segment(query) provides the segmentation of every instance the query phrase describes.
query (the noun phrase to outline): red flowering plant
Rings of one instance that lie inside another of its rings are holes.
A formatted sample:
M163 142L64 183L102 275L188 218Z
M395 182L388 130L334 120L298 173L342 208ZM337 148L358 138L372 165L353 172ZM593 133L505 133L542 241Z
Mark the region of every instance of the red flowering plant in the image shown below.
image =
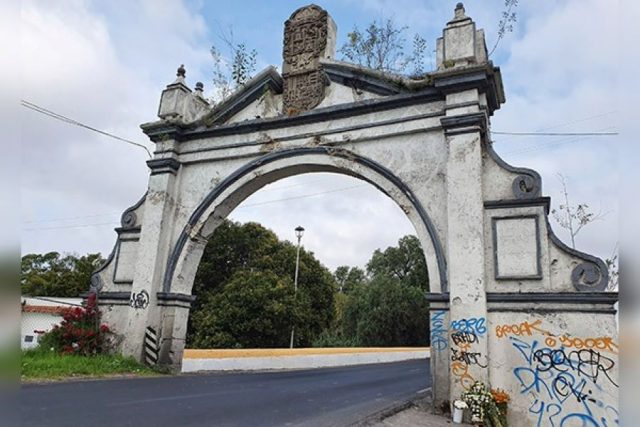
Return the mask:
M39 340L40 346L64 354L76 354L89 356L109 351L109 338L111 334L110 328L105 324L100 324L100 312L97 306L96 294L92 293L88 297L85 306L66 309L63 315L63 320L59 325L55 325L50 331L42 335Z

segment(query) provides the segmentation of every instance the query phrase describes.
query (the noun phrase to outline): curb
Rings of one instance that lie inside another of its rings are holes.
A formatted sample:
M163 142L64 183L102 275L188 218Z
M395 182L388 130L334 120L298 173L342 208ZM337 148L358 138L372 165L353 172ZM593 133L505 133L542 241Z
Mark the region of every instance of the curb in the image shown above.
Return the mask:
M396 402L367 416L363 419L349 425L348 427L366 427L374 425L396 414L412 407L417 406L417 402L425 399L425 395L417 395L419 396L412 397L405 401ZM427 394L431 392L431 388L427 388L424 394Z
M414 404L413 400L393 404L388 407L369 415L362 420L361 420L349 425L348 427L366 427L375 425L383 420L412 407Z

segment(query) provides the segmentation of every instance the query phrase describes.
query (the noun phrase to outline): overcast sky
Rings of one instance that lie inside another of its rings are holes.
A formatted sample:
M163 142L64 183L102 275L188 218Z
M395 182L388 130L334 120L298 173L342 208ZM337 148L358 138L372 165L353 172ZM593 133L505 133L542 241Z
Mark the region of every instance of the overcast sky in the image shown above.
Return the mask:
M22 1L22 98L105 131L152 146L138 126L142 123L155 120L160 93L175 77L176 67L184 62L190 87L200 80L211 90L211 44L220 44L218 34L232 26L235 40L259 51L258 69L271 64L281 67L283 23L301 3L289 1L186 2L176 1L26 1ZM493 131L603 132L619 130L621 112L632 109L615 95L620 57L617 47L618 3L604 0L540 1L520 0L516 29L502 41L492 58L502 71L507 101L492 119ZM55 251L79 253L98 252L108 255L115 241L120 214L145 192L148 180L145 151L22 108L20 116L22 124L22 174L21 179L22 253ZM283 239L294 240L293 228L302 224L307 230L302 243L332 269L343 264L364 266L373 250L395 244L400 237L414 230L398 206L372 187L352 178L326 174L313 174L279 181L253 195L230 215L238 221L257 221L274 230ZM558 172L566 177L572 203L585 203L605 216L579 232L577 248L609 258L619 238L618 223L619 171L616 154L623 137L519 137L494 135L496 151L509 163L536 169L542 174L544 195L552 196L552 208L562 203ZM317 2L337 21L339 47L355 24L364 27L374 19L393 18L398 25L410 27L406 34L421 33L432 50L444 24L452 17L456 1L426 0L350 0ZM467 13L486 31L488 47L493 46L504 1L465 1ZM554 223L556 231L566 243L569 235Z

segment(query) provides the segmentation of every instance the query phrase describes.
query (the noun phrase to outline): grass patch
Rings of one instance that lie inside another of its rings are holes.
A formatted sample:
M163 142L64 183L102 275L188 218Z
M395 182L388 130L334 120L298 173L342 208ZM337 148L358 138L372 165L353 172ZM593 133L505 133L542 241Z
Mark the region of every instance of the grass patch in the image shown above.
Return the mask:
M132 358L124 357L120 355L98 355L94 356L66 355L57 354L51 351L40 349L22 351L21 368L21 378L25 380L46 379L58 379L78 377L103 377L113 375L131 374L138 375L148 375L157 374L158 372L141 364Z

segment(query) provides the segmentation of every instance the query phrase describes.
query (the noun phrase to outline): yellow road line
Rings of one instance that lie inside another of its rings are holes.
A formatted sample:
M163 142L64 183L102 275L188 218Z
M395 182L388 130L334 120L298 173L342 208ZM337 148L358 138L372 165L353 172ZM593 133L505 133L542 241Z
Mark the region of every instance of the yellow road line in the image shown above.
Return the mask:
M393 347L387 348L377 347L359 348L308 348L286 349L185 349L183 357L185 359L233 358L294 356L309 355L324 355L345 354L368 353L401 352L419 352L429 350L429 347Z

